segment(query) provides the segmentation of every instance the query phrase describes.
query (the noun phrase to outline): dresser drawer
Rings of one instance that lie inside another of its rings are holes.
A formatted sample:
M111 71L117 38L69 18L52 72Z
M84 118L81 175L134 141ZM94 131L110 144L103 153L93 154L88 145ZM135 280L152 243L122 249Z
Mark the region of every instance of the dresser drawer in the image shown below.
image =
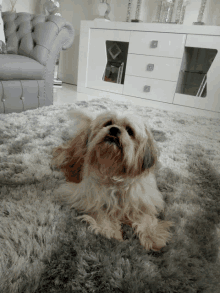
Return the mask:
M151 32L140 32L132 31L129 46L129 53L149 55L167 57L178 58L182 59L183 55L185 41L187 36L184 34L159 33Z
M171 103L173 102L176 86L176 82L166 81L154 79L145 78L133 76L126 75L125 80L124 88L123 90L123 94L127 95L132 96L164 102Z
M173 58L162 57L152 56L138 55L132 54L128 54L128 58L126 70L126 74L129 75L144 77L148 78L152 78L171 81L177 81L178 78L181 65L181 59Z

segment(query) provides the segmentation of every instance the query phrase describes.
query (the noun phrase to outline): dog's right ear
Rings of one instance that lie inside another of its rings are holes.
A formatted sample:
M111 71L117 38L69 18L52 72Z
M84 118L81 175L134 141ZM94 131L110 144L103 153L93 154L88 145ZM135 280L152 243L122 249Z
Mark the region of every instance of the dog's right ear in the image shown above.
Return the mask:
M91 122L91 121L94 117L93 118L94 114L93 113L89 113L88 111L88 113L85 111L76 109L72 109L67 112L68 117L73 120L79 120L77 121L81 122L79 121L84 122L86 121Z
M77 121L76 126L77 130L75 133L74 138L70 140L65 144L53 150L53 157L52 164L61 169L64 173L67 181L76 183L80 183L82 179L82 174L84 162L84 158L86 154L87 150L87 145L88 139L90 132L90 127L92 118L87 115L81 111L73 110L68 112L68 116L72 119Z

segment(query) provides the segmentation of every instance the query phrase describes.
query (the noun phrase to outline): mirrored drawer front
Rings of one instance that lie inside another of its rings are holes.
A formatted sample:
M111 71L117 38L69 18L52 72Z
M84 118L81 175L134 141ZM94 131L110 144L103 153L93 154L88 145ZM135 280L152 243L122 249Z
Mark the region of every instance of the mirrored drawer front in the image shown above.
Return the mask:
M181 65L181 59L161 57L149 56L130 54L128 54L128 59L126 71L126 74L131 75L158 79L172 81L177 81L178 78Z
M173 101L174 96L176 87L176 82L166 81L154 79L145 78L126 75L125 80L124 88L123 90L123 94L127 95L132 96L149 99L159 101L170 103L174 102Z
M186 34L178 34L147 32L136 32L132 31L131 35L129 47L129 53L149 55L166 57L179 58L183 58L183 52L186 38Z

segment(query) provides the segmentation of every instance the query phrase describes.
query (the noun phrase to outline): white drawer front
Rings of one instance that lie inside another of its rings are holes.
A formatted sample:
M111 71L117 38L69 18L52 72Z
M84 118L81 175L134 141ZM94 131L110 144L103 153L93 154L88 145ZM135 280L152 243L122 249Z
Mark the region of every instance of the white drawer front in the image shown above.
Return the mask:
M158 33L152 32L136 32L132 31L131 35L129 47L129 53L141 54L148 55L161 56L175 58L182 58L186 38L185 34ZM158 43L152 43L156 41Z
M176 82L166 81L153 79L138 77L126 75L124 87L123 94L127 95L132 96L164 102L171 103L173 102L176 86Z
M128 59L126 71L126 74L136 76L144 77L148 78L152 78L171 81L177 81L179 74L181 63L182 60L173 58L162 57L148 56L142 55L128 54Z

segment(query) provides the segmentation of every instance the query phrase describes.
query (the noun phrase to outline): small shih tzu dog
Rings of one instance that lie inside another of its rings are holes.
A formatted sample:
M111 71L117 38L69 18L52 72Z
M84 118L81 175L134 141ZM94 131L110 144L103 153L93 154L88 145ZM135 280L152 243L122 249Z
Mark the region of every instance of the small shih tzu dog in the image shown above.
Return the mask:
M72 207L84 213L78 218L88 223L92 231L96 234L101 234L108 238L113 238L123 241L121 226L122 223L131 226L139 238L140 242L147 251L151 249L157 251L164 247L171 238L169 227L172 226L172 222L159 220L157 216L164 208L164 202L162 196L157 187L154 173L154 169L157 162L158 152L153 136L148 126L140 118L132 115L126 116L110 111L104 112L94 118L80 111L74 110L70 115L79 122L75 136L67 143L54 149L53 154L53 164L64 172L67 183L60 187L57 193Z

